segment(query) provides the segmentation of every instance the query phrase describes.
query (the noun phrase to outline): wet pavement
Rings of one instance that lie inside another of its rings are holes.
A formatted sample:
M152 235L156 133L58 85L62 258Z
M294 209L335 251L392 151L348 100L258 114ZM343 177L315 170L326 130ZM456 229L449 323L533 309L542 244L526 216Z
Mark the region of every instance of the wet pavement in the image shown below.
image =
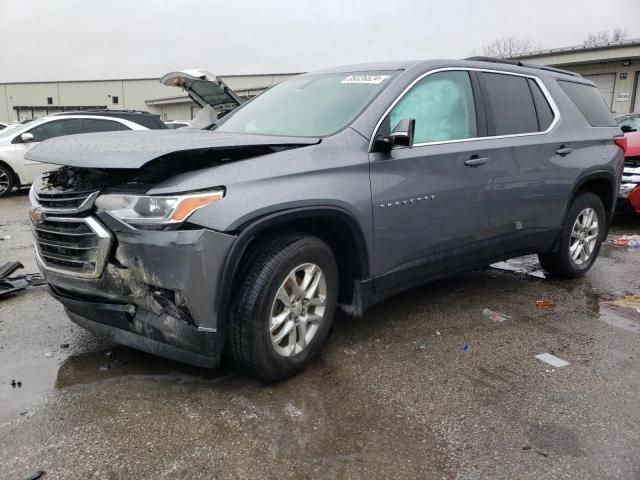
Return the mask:
M0 301L0 479L25 479L41 470L45 479L320 478L620 478L640 479L640 299L632 297L640 292L640 250L606 245L593 269L580 281L542 279L534 256L407 291L373 308L359 321L339 314L323 355L306 371L289 381L268 387L229 369L204 370L161 359L109 343L72 324L42 286ZM26 266L22 273L35 272L25 193L0 200L0 239L0 262L19 260ZM617 219L611 234L640 233L640 219ZM570 363L558 369L534 357L546 352ZM485 308L509 317L502 321L482 313ZM549 310L537 308L538 299L550 302Z

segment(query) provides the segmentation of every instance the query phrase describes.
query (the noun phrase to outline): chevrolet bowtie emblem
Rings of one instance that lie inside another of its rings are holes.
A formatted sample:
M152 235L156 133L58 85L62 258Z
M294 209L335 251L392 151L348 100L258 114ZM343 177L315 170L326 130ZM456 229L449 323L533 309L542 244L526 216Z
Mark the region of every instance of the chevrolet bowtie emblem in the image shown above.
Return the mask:
M45 214L40 210L36 208L37 209L31 209L30 212L30 216L31 220L34 224L38 225L43 223L45 218Z

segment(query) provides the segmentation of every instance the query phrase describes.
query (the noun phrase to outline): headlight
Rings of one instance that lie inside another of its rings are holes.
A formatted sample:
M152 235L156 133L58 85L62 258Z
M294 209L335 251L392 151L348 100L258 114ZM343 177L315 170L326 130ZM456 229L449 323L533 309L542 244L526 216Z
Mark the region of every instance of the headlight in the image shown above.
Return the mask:
M216 190L211 192L173 196L143 196L119 194L108 194L100 195L96 200L95 204L97 208L104 210L126 223L133 225L157 225L181 223L198 209L222 199L224 195L224 190Z

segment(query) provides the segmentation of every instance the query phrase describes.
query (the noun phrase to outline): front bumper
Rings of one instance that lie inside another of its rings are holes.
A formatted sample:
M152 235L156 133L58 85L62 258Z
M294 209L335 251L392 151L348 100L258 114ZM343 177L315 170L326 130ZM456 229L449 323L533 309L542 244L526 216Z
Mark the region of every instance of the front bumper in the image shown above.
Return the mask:
M71 320L89 330L108 337L115 341L153 354L204 367L217 366L224 344L224 332L220 332L218 319L219 283L229 249L235 240L234 236L205 229L166 231L135 230L118 222L111 217L101 215L101 219L114 236L114 244L102 271L97 278L80 277L49 270L39 258L38 263L54 297L63 304Z

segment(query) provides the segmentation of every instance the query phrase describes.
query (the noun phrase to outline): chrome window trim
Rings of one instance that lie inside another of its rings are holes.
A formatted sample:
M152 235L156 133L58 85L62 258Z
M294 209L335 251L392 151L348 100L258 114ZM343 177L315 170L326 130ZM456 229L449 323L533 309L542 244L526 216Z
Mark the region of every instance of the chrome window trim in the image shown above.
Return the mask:
M46 263L39 250L38 239L33 231L36 256L38 262L44 270L60 274L74 277L95 279L100 277L105 266L110 248L112 244L113 236L100 222L93 217L88 217L53 217L56 222L75 223L84 223L95 233L98 238L98 244L96 247L96 260L94 270L89 272L77 272L63 268L53 267ZM35 225L31 228L35 231Z
M433 74L448 71L470 71L500 74L529 78L535 81L540 88L554 115L554 118L550 125L545 131L525 133L512 134L476 137L439 141L416 143L412 146L416 147L485 140L524 137L522 136L545 135L552 131L560 120L560 111L552 96L540 78L534 75L491 69L487 69L472 67L446 67L432 70L425 72L415 79L406 87L386 110L376 124L373 134L370 140L368 152L372 154L374 142L382 123L389 113L411 88L424 78Z

